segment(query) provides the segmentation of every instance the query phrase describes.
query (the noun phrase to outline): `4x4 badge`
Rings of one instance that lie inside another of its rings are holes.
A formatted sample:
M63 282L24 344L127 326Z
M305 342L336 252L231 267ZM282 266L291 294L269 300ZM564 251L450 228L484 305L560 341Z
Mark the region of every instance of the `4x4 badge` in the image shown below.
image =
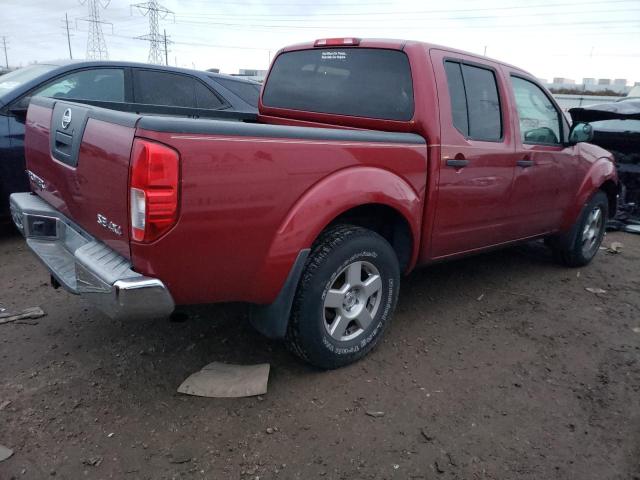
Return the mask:
M122 228L118 225L111 221L105 216L99 213L97 215L97 223L101 226L112 232L117 235L122 236Z

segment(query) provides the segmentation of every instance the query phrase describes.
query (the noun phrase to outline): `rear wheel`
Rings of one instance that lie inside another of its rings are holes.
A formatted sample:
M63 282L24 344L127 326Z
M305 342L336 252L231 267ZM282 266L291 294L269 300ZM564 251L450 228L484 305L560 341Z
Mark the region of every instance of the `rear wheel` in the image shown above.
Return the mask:
M375 232L359 227L348 225L340 225L327 231L318 239L306 263L302 278L296 293L286 338L286 342L291 351L304 360L318 367L328 369L336 368L352 363L365 355L374 347L388 323L395 308L398 295L400 271L396 254L387 241Z
M557 260L565 265L572 267L579 267L588 264L594 257L598 251L604 237L608 215L608 198L604 192L598 191L584 207L570 233L564 236L551 238L548 243L551 247Z

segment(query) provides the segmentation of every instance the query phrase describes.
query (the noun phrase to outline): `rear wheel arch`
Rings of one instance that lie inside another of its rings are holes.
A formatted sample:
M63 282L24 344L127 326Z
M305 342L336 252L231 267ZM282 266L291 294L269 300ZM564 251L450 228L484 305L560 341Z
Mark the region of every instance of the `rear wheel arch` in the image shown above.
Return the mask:
M358 226L377 233L389 242L397 256L401 272L408 271L414 255L415 239L409 223L404 215L396 209L387 205L378 203L370 203L354 207L338 215L324 227L316 239L321 237L324 232L338 225L345 224Z
M403 224L407 224L411 239L410 257L405 262L407 271L413 267L417 258L420 235L423 201L415 189L399 175L380 168L359 166L337 171L321 180L304 193L290 208L289 212L275 232L261 269L256 274L252 288L254 297L268 304L277 295L300 251L310 248L324 231L346 214L352 222L355 212L360 219L359 225L369 228L374 224L370 221L366 222L362 220L363 211L367 213L367 221L372 217L368 214L384 212L385 218L403 218L394 222L398 227L392 231L397 238L390 237L398 249L404 243L400 240L407 231ZM394 217L388 212L394 211Z

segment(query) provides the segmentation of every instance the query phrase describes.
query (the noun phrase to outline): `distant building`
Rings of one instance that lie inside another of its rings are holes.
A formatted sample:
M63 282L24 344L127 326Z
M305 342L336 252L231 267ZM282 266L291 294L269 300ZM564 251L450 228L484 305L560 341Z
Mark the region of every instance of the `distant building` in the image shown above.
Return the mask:
M559 77L554 77L553 79L553 83L556 84L562 84L573 85L575 84L575 80L567 78Z
M538 77L537 79L540 83L547 84L548 82L548 80L547 79Z
M218 68L210 68L206 70L207 72L216 73L220 73L220 69Z
M582 93L584 92L591 95L606 91L615 93L623 96L629 92L632 87L628 86L626 79L617 79L613 81L610 79L583 78L581 84L576 84L573 80L556 76L553 83L546 83L546 87L553 92L559 92L564 91L565 93L573 91ZM640 85L640 82L636 82L636 85ZM557 82L560 80L564 82Z
M239 72L236 74L231 74L231 75L240 77L260 82L264 81L268 70L250 69L239 69Z

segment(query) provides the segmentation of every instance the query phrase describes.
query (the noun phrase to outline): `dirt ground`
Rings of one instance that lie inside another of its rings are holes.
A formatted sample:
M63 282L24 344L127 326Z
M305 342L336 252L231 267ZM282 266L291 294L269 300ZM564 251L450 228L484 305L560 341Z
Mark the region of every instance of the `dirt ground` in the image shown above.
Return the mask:
M49 287L45 269L33 258L19 235L0 235L0 303L10 311L40 305L48 315L35 321L0 325L0 443L16 451L12 457L0 464L0 479L108 479L272 479L384 479L640 479L640 235L608 234L605 245L617 240L625 244L619 255L600 252L591 266L576 271L555 266L543 245L535 243L420 270L403 281L399 308L382 344L363 361L338 371L320 372L299 363L279 343L265 340L248 325L245 305L225 305L196 310L186 321L114 322L84 305L77 297ZM239 399L208 399L177 394L177 386L190 374L211 361L238 363L270 362L269 392L262 397ZM604 288L605 294L590 293L586 287ZM381 417L369 416L366 412L385 412Z

